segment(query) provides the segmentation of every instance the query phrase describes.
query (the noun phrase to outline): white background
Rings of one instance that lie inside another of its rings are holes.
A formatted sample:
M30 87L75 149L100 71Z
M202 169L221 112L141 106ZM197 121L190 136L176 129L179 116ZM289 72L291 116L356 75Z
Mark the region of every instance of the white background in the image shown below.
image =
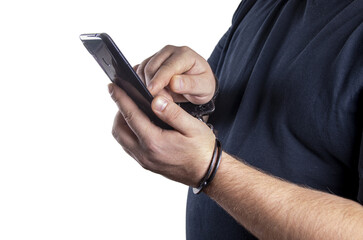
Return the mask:
M80 33L106 32L110 34L133 66L168 44L189 46L207 58L220 38L230 25L232 14L239 4L239 0L215 1L209 0L160 1L141 0L117 1L36 1L4 1L0 5L0 24L1 28L0 49L0 239L185 239L185 208L187 187L145 170L123 152L111 135L113 118L117 110L107 91L107 77L86 50L78 38Z

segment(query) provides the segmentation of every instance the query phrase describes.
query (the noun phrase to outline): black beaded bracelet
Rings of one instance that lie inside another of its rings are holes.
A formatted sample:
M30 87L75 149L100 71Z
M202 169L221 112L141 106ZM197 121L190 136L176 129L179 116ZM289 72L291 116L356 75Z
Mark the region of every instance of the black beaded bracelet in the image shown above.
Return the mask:
M213 154L212 157L211 162L208 169L206 174L205 175L202 179L200 183L197 188L193 188L193 192L194 194L198 194L213 180L214 176L215 176L220 164L222 152L221 144L219 140L216 137L216 141Z

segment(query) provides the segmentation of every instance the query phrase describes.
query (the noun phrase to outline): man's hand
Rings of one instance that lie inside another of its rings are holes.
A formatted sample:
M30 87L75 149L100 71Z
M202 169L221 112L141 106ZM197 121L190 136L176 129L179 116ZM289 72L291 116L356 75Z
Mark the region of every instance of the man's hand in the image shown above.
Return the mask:
M143 61L141 64L134 67L137 73L146 84L149 90L153 96L161 95L175 102L189 101L195 104L204 104L211 100L215 91L216 81L213 73L207 61L202 57L188 47L183 47L167 46L152 56Z
M118 106L119 110L115 118L112 133L115 138L129 155L131 156L144 168L160 174L168 178L185 184L191 186L197 186L204 175L207 169L211 159L215 142L215 137L213 133L206 124L190 115L169 99L162 96L155 97L152 103L152 109L159 118L174 128L176 130L164 130L154 125L149 119L136 105L123 90L111 83L108 88L112 98Z

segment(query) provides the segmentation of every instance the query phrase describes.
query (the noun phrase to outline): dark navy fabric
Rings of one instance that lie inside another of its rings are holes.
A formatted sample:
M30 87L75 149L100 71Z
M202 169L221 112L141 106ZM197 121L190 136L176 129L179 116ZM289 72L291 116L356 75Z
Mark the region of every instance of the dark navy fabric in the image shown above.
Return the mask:
M216 102L216 111L210 118L210 122L215 126L225 151L242 159L252 165L269 173L294 183L334 194L363 203L363 148L362 137L363 115L363 0L244 0L238 8L233 18L231 27L219 42L208 61L220 82L220 92ZM255 239L231 217L205 194L194 195L189 190L187 206L187 239Z

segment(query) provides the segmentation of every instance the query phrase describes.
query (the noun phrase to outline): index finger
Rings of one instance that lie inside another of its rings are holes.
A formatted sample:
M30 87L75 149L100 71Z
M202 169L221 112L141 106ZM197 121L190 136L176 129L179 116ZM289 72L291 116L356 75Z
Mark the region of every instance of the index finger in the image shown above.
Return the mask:
M151 136L160 133L160 128L154 125L150 120L138 107L135 103L126 93L126 92L114 84L109 84L109 88L111 88L110 93L112 98L115 102L124 118L127 124L137 137L140 141L145 138L142 136Z

